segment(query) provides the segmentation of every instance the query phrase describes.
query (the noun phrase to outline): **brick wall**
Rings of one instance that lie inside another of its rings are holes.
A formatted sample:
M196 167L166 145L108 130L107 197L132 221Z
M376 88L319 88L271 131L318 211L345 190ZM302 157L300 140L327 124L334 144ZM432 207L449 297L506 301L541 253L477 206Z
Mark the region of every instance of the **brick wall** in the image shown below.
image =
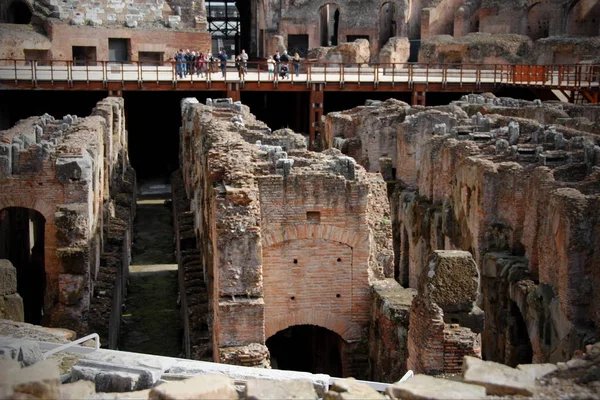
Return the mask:
M129 39L129 61L138 61L139 52L156 52L163 53L163 61L169 61L175 52L181 48L204 52L210 51L211 47L210 35L206 32L192 31L180 31L165 29L140 28L136 29L122 28L108 28L80 27L52 21L47 27L52 42L51 53L54 60L70 60L73 56L72 46L88 46L96 48L96 59L102 61L109 61L109 38L124 39Z
M463 369L463 360L465 356L469 356L481 358L481 346L480 335L475 333L469 329L456 324L445 324L444 333L444 373L453 374L461 373Z
M271 132L242 106L230 105L207 107L188 99L183 102L182 157L182 173L195 221L209 288L208 306L213 324L214 361L221 361L220 352L229 353L229 347L249 346L254 342L263 345L270 336L293 325L316 325L331 330L344 340L342 365L345 371L365 371L367 345L362 345L370 318L370 282L391 271L391 227L384 217L389 214L383 180L360 169L347 157L306 152L305 138L288 131ZM288 152L276 146L278 139ZM255 145L257 139L270 145Z
M0 209L8 207L26 207L40 212L46 218L44 248L46 283L43 324L71 328L81 334L87 334L90 320L98 324L98 318L90 318L90 308L96 284L102 280L102 256L116 236L120 246L115 257L119 266L121 281L112 279L106 289L110 292L107 308L110 315L113 298L123 298L125 273L123 263L129 256L124 250L130 247L130 234L132 215L130 198L133 192L131 172L128 162L122 100L113 98L100 101L89 118L66 116L60 121L48 116L28 118L11 129L0 133L0 182L2 189L0 196ZM120 313L120 301L116 308ZM118 197L121 192L127 195ZM112 318L117 322L121 318ZM116 336L113 332L113 344Z

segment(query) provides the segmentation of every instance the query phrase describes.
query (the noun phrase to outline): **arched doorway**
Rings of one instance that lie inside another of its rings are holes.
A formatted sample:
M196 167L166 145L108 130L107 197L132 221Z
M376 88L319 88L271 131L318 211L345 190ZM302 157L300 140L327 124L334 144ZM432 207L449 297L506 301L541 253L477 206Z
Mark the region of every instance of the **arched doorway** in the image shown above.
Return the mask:
M381 49L388 41L391 37L396 36L395 6L396 5L392 2L385 2L380 9L379 18L379 49Z
M6 14L6 22L16 24L27 24L31 23L32 13L30 9L27 4L19 0L14 0L7 9Z
M338 37L340 17L340 11L338 6L332 3L323 5L319 11L320 15L320 45L325 47L330 46L338 46Z
M333 331L314 325L295 325L278 332L266 341L271 357L272 367L276 369L301 371L315 373L324 373L333 376L342 376L341 348L343 339Z
M549 27L551 15L551 10L547 3L536 3L529 7L527 17L527 35L533 40L544 38L549 36Z
M44 295L46 283L45 264L44 265L45 249L44 245L45 218L37 211L21 207L8 207L0 211L0 259L9 259L17 271L17 291L23 299L24 306L25 322L40 324L43 316Z
M569 35L594 36L598 35L598 25L600 22L600 4L595 0L575 0L570 2L569 2L566 14L567 18L566 23L566 33Z

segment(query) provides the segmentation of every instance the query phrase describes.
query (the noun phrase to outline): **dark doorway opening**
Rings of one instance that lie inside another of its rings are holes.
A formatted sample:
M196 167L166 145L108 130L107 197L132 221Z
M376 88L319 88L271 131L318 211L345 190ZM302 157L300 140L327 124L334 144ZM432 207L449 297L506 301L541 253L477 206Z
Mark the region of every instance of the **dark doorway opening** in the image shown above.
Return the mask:
M338 45L338 37L340 17L340 12L336 5L332 4L326 4L320 8L320 45L325 47Z
M39 212L31 209L19 207L8 207L0 211L0 259L9 259L17 271L17 291L23 299L25 322L41 325L43 314L44 297L46 282L44 257L45 253L44 243L45 219Z
M22 1L12 1L6 12L6 22L16 24L31 24L32 13L28 6Z
M303 59L307 56L309 44L309 38L307 34L300 34L296 35L288 35L288 50L289 54L293 56L297 52Z
M526 324L519 308L514 301L510 301L510 315L508 318L508 344L507 365L514 367L520 364L531 364L532 362L533 352Z
M90 46L73 46L72 49L73 60L75 65L95 65L96 57L96 47Z
M118 62L128 62L130 59L130 39L125 39L109 38L109 61Z
M342 366L340 349L343 339L337 334L327 329L312 325L296 325L281 331L269 338L266 343L270 353L273 368L277 369L301 371L315 373L324 373L333 376L342 376Z

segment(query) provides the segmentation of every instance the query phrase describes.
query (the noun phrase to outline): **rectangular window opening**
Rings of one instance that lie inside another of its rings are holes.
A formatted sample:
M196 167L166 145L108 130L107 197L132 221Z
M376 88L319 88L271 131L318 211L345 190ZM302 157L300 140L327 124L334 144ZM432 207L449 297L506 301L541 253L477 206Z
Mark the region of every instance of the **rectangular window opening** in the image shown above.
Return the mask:
M313 223L317 224L320 223L320 212L316 211L310 211L306 213L307 222L309 223Z

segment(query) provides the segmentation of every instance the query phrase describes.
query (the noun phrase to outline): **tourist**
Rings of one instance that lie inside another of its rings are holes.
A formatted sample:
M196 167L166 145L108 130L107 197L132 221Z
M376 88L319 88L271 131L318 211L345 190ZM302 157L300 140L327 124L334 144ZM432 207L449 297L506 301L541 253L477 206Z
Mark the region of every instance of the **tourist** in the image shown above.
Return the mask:
M300 64L301 60L299 54L297 53L296 52L292 60L294 67L295 76L297 77L299 76Z
M199 55L196 60L196 66L197 76L200 77L204 77L204 75L206 71L206 59L204 53L199 52Z
M275 78L274 79L275 62L272 56L269 56L268 61L267 59L268 78L270 80L274 80Z
M222 73L222 77L225 78L226 78L227 55L224 49L223 48L218 56L218 58L220 62L220 68Z
M240 55L244 64L245 74L247 74L247 69L248 55L244 49L242 49Z
M289 60L289 56L286 49L283 53L280 59L281 61L283 73L279 73L283 79L285 79L289 78L288 71L289 73L289 65L288 67Z
M189 66L190 50L188 49L185 50L183 58L184 58L183 63L183 73L184 77L187 77L189 71L188 66Z
M245 74L246 70L245 67L245 63L241 55L238 55L236 58L235 64L238 71L239 78L241 83L244 83Z
M185 63L183 49L181 49L175 54L176 70L177 74L179 78L183 78L183 72Z
M278 50L276 52L273 57L273 58L275 62L275 75L276 77L279 73L279 71L281 60L281 58Z

